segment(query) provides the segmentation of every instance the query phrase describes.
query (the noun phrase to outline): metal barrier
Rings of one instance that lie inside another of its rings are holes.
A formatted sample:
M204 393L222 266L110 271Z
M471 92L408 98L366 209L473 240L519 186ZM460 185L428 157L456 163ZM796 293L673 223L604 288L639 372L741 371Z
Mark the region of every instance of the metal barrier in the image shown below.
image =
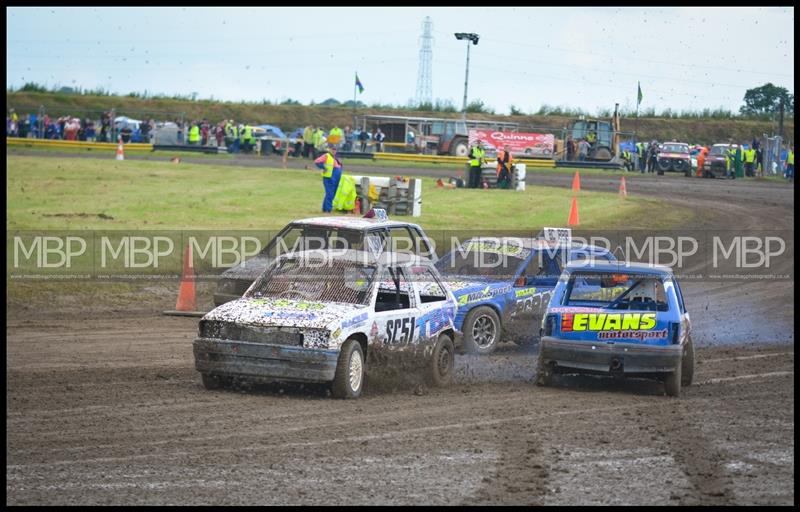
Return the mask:
M41 147L61 148L96 149L114 151L117 147L117 143L112 143L25 138L24 138L7 137L7 146L14 146ZM434 163L466 164L465 158L460 157L441 155L440 156L396 153L374 153L365 155L366 159L371 157L374 161L392 161L401 162ZM524 163L529 168L555 168L556 163L552 160L516 159L514 163ZM132 143L124 144L124 149L130 151L154 151L154 144ZM197 151L209 150L213 152L217 148L205 147L180 146L184 149L193 149ZM170 148L177 149L175 146Z
M117 143L94 142L80 141L61 140L26 138L7 137L6 142L7 146L43 147L56 148L71 148L91 150L93 149L115 151L118 145ZM125 151L153 151L153 145L140 143L127 143L123 145Z

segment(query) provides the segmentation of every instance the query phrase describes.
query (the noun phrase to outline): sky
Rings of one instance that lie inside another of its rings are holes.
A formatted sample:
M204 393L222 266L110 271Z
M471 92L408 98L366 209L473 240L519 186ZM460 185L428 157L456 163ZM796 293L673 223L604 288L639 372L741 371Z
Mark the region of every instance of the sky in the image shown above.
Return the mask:
M702 110L719 108L738 112L746 90L770 82L794 92L794 7L375 7L312 7L107 7L7 7L7 87L18 88L27 82L90 89L100 88L120 94L139 92L191 95L206 99L280 102L289 99L319 103L331 97L343 102L354 98L355 72L366 90L356 98L366 104L406 105L416 97L423 20L428 15L433 22L432 99L462 107L468 43L455 39L454 32L479 33L479 45L470 47L468 103L478 99L501 115L508 113L511 106L530 114L545 104L589 111L612 110L617 102L624 111L636 111L638 81L644 94L640 109Z

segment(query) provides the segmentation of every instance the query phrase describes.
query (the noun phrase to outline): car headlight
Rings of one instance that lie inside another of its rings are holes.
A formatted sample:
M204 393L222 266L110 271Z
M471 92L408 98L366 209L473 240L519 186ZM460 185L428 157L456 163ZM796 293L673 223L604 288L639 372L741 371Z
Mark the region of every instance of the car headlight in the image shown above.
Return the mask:
M310 328L302 330L303 338L303 346L307 348L328 348L331 335L331 332L327 329L316 329Z

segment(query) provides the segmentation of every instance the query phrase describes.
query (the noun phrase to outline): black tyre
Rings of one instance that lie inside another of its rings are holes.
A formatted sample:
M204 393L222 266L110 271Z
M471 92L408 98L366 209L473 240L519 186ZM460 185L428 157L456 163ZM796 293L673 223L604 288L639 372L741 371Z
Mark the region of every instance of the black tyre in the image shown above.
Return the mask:
M538 358L537 367L537 373L536 384L543 387L551 385L552 381L552 369L548 366L545 365L540 353Z
M695 357L693 343L690 336L685 346L682 361L682 373L681 386L688 386L692 384L695 364Z
M208 390L212 390L219 389L224 387L225 383L222 378L218 376L205 373L201 373L201 378L203 386Z
M665 390L667 395L676 397L680 396L682 379L682 364L678 365L674 371L666 376L664 380Z
M497 314L491 307L485 306L481 306L472 310L465 319L463 327L464 337L464 341L467 351L483 355L487 355L493 352L496 348L500 338L502 328L500 320Z
M465 157L469 156L469 145L467 140L463 138L453 139L451 151L452 156Z
M427 380L434 386L441 387L451 384L454 371L454 358L455 352L452 338L447 334L443 333L439 337L433 352L428 370Z
M363 388L364 378L364 361L363 350L357 340L349 339L342 345L338 359L334 380L333 379L331 390L334 397L346 399L353 398L358 398L361 394Z

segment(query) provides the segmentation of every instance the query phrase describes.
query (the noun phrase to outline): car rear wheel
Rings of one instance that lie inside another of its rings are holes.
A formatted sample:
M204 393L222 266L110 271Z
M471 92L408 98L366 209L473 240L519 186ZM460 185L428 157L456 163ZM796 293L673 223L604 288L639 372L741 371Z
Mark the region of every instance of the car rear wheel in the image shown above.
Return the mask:
M551 385L552 381L552 370L549 366L545 365L542 357L540 352L538 359L537 366L537 373L536 384L543 387Z
M487 306L482 306L474 309L468 314L465 320L463 328L465 345L468 351L479 354L484 355L490 354L495 350L499 340L501 332L501 325L500 320L496 312L491 308Z
M454 369L454 356L455 352L452 338L447 334L443 333L439 337L433 352L430 363L428 375L428 379L431 384L438 387L442 387L450 384L452 380Z
M676 397L680 395L681 390L682 376L682 368L683 364L681 363L676 367L674 371L666 376L664 380L665 390L667 395Z
M693 343L690 336L685 346L682 361L682 377L681 386L688 386L692 384L695 364L695 357Z
M349 339L341 346L334 378L331 390L334 397L346 399L359 397L362 391L365 373L363 351L358 341L354 339Z

